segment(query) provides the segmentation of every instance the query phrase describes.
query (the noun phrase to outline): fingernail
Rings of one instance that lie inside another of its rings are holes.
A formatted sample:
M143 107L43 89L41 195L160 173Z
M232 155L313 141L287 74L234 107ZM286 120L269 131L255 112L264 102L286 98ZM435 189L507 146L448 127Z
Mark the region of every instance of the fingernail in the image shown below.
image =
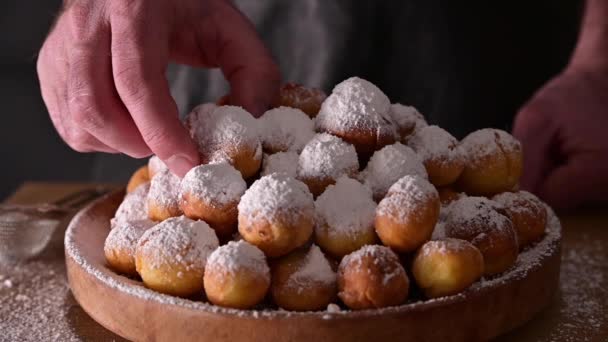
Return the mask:
M180 177L182 177L191 169L197 164L188 158L185 154L177 154L170 157L165 161L167 165L173 173Z

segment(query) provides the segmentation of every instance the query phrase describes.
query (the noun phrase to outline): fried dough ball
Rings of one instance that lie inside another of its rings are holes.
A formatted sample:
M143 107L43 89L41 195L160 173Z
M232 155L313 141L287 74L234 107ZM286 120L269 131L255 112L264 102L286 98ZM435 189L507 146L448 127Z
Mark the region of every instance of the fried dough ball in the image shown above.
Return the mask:
M242 108L234 106L217 106L213 104L204 104L195 108L188 116L185 124L189 131L191 136L198 144L202 164L227 162L240 171L245 180L257 174L261 165L262 151L257 122L254 117Z
M116 211L114 218L110 219L112 228L116 223L124 221L135 221L148 219L148 209L147 198L150 187L150 183L144 183L131 192L126 194L123 200Z
M251 308L263 300L270 286L270 271L263 253L260 249L243 240L237 242L231 241L215 250L209 257L206 265L204 277L204 288L210 302L216 305L227 307L243 309Z
M269 153L292 151L300 153L308 141L312 139L315 134L312 120L303 112L298 109L286 107L279 107L266 111L258 120L260 130L263 150Z
M445 223L445 233L447 237L462 239L470 242L479 249L484 258L484 275L493 275L504 272L514 264L517 258L519 249L516 234L511 221L500 204L483 197L465 197L451 204Z
M323 102L327 96L322 90L301 85L294 83L287 83L282 85L279 92L279 97L278 106L290 107L299 109L312 118L316 117L320 109Z
M360 158L366 160L377 150L387 145L394 143L397 135L397 130L389 114L390 102L387 96L377 87L370 82L357 77L352 77L336 85L331 94L323 103L318 115L315 119L316 131L329 133L337 136L345 141L354 145Z
M305 184L281 173L274 173L256 180L242 197L238 207L238 229L243 238L259 248L269 257L276 257L284 255L306 243L312 234L314 222L314 204L313 197Z
M355 148L351 145L332 135L331 134L316 134L312 140L307 143L299 157L297 174L297 178L306 184L313 195L318 196L325 190L328 185L334 184L337 179L344 175L351 177L356 177L359 168L359 164Z
M387 195L378 205L375 216L375 230L383 244L398 252L404 253L414 251L424 243L430 239L439 217L440 209L439 197L435 188L426 180L418 176L406 175L394 184L389 190Z
M142 166L133 173L127 185L126 191L129 193L133 192L136 188L145 183L149 183L150 179L148 172L148 167L146 166Z
M397 140L403 143L407 142L409 137L416 131L428 125L422 114L414 107L403 105L399 103L391 104L389 111L389 114L397 129Z
M272 267L272 279L271 292L274 302L280 307L287 310L298 311L311 311L325 309L327 305L333 302L336 297L337 291L336 274L332 269L329 262L318 247L314 245L308 251L302 250L298 250L278 260Z
M294 152L279 152L274 154L268 155L269 154L264 155L263 164L261 174L261 176L265 176L274 173L284 173L289 176L293 178L297 178L297 172L299 159L299 155Z
M152 179L156 174L164 171L168 169L166 165L158 156L154 155L153 156L149 158L147 166L148 166L148 173L149 179Z
M525 191L520 191L516 192L507 192L494 196L492 199L502 205L503 205L513 223L514 228L517 234L520 249L525 247L541 239L544 234L547 222L547 211L545 206L542 201L538 199L535 195Z
M408 145L420 156L428 174L429 180L434 186L443 186L451 184L455 182L461 174L464 169L464 157L457 140L448 132L437 126L428 126L417 130L408 140Z
M377 239L374 229L374 219L376 204L372 198L370 190L355 180L342 176L335 184L328 186L324 193L318 197L315 203L316 218L315 223L315 241L323 250L336 257L341 257L361 248L362 246L375 243Z
M135 263L135 249L138 241L145 231L149 229L154 225L154 221L146 220L128 221L122 221L114 224L104 243L104 253L107 261L110 267L117 272L123 274L130 276L136 276L137 274Z
M457 187L468 194L490 196L499 193L512 190L518 184L522 171L523 161L521 144L511 135L501 130L486 128L472 133L463 139L460 145L465 156L465 168L457 182Z
M482 254L475 246L464 240L447 238L449 239L430 241L424 244L417 253L413 261L412 272L417 283L427 298L434 298L456 294L467 288L476 281L483 275L484 261Z
M166 169L157 174L152 178L150 188L147 196L148 218L154 221L162 221L168 218L182 215L182 211L179 205L179 191L181 179L173 174L169 169Z
M439 195L440 201L442 206L447 206L457 200L467 195L465 195L465 194L457 191L452 188L452 187L447 186L445 187L437 187L437 190Z
M203 290L203 276L208 256L219 246L219 241L214 231L203 221L194 221L184 216L167 219L148 230L142 235L137 244L135 252L136 269L147 287L162 293L183 297L191 296Z
M180 204L185 216L194 219L200 219L205 221L215 230L217 235L221 237L228 237L237 230L237 206L247 186L240 172L227 163L202 165L192 168L183 178L180 189Z
M354 310L389 307L402 304L407 298L409 290L409 280L404 269L400 263L398 256L387 247L376 245L367 245L343 258L339 266L337 279L339 291L338 296L348 307Z
M425 179L429 179L425 168L417 154L411 148L400 143L396 143L385 147L375 153L374 154L360 176L364 183L366 185L372 189L373 195L376 201L382 200L391 186L401 178L406 175L417 175Z

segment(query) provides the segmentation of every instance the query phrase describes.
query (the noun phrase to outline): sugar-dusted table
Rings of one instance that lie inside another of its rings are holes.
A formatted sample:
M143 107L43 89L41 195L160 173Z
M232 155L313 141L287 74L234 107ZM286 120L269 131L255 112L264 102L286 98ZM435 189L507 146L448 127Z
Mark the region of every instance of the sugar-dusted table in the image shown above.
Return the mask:
M560 291L551 305L534 319L525 325L500 338L499 341L608 341L608 207L579 212L561 217L564 230L562 271L560 279ZM63 235L68 218L55 233L49 245L41 255L27 262L14 266L0 266L0 341L124 341L120 337L105 329L94 321L80 308L71 295L67 284L63 251ZM96 186L91 184L53 183L43 183L27 182L5 201L13 203L28 204L53 201L75 191Z

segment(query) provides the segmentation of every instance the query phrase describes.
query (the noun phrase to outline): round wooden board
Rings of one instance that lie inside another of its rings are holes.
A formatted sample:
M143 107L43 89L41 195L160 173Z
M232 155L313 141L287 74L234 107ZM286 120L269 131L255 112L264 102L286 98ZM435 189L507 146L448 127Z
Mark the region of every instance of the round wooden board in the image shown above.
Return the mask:
M85 311L94 319L108 329L128 339L138 341L353 341L386 341L403 340L426 341L467 341L486 340L508 331L528 321L551 301L558 286L560 266L560 246L561 228L552 211L548 232L543 241L521 255L516 266L498 279L480 281L461 294L423 302L418 302L380 310L296 313L276 310L247 311L219 308L205 303L163 295L147 289L140 282L116 274L107 268L103 252L104 241L110 229L109 221L123 197L123 191L103 197L82 210L71 222L65 237L66 260L69 283L74 296Z

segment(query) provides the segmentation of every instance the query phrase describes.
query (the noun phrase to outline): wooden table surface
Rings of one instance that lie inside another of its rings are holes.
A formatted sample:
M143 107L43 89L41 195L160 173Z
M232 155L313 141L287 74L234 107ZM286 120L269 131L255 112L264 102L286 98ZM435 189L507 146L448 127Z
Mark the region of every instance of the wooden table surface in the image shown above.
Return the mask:
M585 211L561 217L564 230L563 241L562 273L560 279L560 291L552 304L529 323L497 339L501 341L608 341L608 208ZM58 230L46 250L37 258L16 266L0 266L0 341L10 340L6 336L18 336L20 340L38 340L40 336L49 336L48 340L61 341L124 341L120 337L105 329L90 318L77 304L67 289L63 251L63 235L67 221ZM53 201L71 193L94 185L86 184L30 183L23 184L6 202L28 204ZM18 310L24 298L33 303L44 303L49 306L42 311L44 319L36 320L31 319L32 310ZM41 287L53 282L60 285L51 289L53 293L32 291L31 287ZM39 277L32 277L28 272L37 272L44 268L50 276L41 282ZM18 282L18 286L14 285L12 279ZM44 295L44 300L36 298Z

